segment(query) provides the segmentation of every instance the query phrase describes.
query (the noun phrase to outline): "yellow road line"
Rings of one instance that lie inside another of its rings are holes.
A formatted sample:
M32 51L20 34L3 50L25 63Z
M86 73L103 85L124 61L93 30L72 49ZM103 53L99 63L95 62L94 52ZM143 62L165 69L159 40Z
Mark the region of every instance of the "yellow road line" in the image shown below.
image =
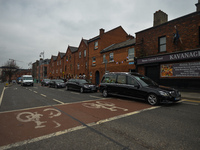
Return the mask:
M183 99L182 101L192 102L199 103L200 103L200 101L195 100L191 100Z

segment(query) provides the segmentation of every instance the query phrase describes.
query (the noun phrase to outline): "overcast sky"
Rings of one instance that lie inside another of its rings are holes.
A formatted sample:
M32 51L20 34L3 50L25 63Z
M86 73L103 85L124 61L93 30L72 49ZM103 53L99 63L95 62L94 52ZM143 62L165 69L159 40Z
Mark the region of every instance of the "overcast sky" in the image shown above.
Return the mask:
M32 63L39 59L40 53L44 51L45 58L51 58L51 55L58 55L58 52L66 52L68 45L78 47L82 38L87 39L93 38L99 34L99 29L104 28L106 32L121 25L127 33L135 36L135 32L137 32L149 28L153 26L153 13L158 10L161 10L168 14L168 21L196 11L196 4L199 0L0 0L0 66L4 65L10 58L16 60L17 65L24 69L29 68L28 63L32 62Z

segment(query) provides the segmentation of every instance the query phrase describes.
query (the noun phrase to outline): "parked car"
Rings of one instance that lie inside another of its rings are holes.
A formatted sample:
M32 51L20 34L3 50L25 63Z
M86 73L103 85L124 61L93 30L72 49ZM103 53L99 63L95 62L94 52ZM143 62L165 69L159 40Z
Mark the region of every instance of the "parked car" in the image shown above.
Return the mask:
M84 79L70 79L66 84L66 90L70 90L69 89L73 90L77 90L81 92L81 93L86 92L97 92L98 88L97 86L90 83L86 80Z
M48 86L50 81L52 80L49 79L43 79L41 82L41 86Z
M149 78L138 73L130 73L120 72L118 73L114 72L112 73L106 73L102 78L101 82L99 86L99 89L103 96L106 97L109 95L111 95L124 96L146 101L151 105L156 105L162 102L176 102L180 100L181 100L181 95L179 91L173 88L168 87L160 86L152 80Z
M65 88L66 87L66 83L62 80L58 79L54 79L56 80L51 80L49 83L49 87L60 88Z

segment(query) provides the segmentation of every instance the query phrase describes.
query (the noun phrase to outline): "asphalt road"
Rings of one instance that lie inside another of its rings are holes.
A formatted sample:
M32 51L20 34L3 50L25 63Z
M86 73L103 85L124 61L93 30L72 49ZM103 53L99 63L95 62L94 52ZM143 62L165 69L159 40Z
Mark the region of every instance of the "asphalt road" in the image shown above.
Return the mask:
M65 91L65 89L57 89L39 86L29 87L22 87L18 85L14 85L5 89L4 94L0 108L0 149L31 150L39 149L43 150L48 149L56 150L63 149L75 150L80 149L102 150L109 149L107 150L135 149L139 150L152 149L166 149L175 150L179 149L184 150L192 150L199 149L200 145L200 106L198 101L182 101L176 104L164 105L153 107L144 102L115 97L103 98L100 93L81 93L73 91Z

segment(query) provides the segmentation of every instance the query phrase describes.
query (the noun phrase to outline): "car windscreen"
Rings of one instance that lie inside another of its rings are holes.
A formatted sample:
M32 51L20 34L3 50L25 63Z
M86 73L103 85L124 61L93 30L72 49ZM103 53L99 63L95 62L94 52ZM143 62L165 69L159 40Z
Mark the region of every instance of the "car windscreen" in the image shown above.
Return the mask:
M57 80L54 82L59 83L64 83L64 81L62 80Z
M141 84L143 85L141 86L158 86L157 83L154 82L154 81L147 77L143 76L135 76L135 77L140 83Z
M78 81L80 84L84 84L89 83L85 80L79 80Z
M23 77L23 80L33 80L33 78L31 77Z

